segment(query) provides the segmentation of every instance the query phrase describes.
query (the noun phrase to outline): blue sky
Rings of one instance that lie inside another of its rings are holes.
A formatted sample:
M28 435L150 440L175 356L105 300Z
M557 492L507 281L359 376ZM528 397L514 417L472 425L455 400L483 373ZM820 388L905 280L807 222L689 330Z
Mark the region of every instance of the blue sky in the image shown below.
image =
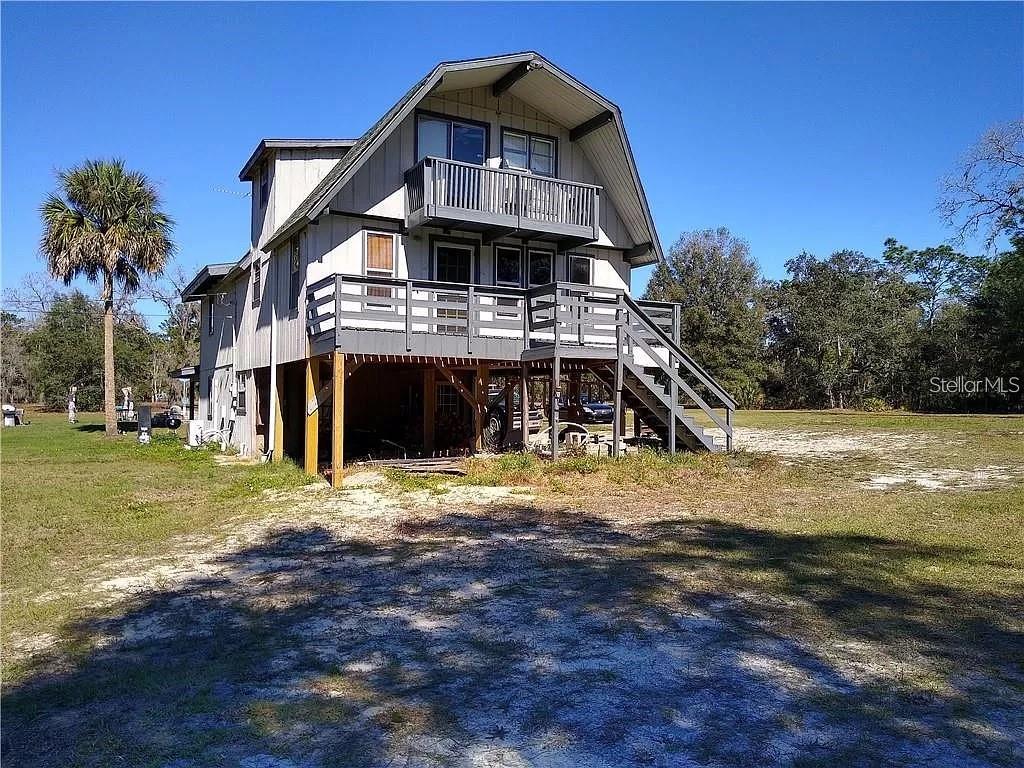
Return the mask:
M723 225L748 241L766 276L781 277L785 261L805 249L822 256L844 247L877 255L887 235L920 247L948 238L934 211L938 180L988 126L1024 113L1024 5L1014 4L538 4L154 4L2 4L2 279L5 287L42 268L36 252L39 202L54 186L53 171L91 157L119 156L157 181L176 226L180 262L189 267L238 258L247 247L248 202L236 174L260 137L356 137L437 61L534 48L621 106L659 232L666 249L681 231ZM633 290L643 287L648 270L636 270Z

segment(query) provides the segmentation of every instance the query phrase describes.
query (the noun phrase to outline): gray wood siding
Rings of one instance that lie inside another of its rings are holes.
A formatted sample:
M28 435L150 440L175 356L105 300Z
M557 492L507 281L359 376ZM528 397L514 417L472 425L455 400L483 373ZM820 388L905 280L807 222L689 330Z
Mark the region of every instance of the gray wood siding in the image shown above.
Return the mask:
M420 105L422 109L486 123L490 126L488 154L490 159L497 160L501 155L501 129L505 127L553 136L558 139L558 178L601 185L601 177L579 143L569 141L569 129L511 95L494 98L488 86L445 93L425 98ZM409 115L332 201L332 206L345 211L400 218L405 217L404 172L415 164L415 115ZM626 249L636 245L630 237L613 203L604 194L600 208L600 224L602 232L598 244Z

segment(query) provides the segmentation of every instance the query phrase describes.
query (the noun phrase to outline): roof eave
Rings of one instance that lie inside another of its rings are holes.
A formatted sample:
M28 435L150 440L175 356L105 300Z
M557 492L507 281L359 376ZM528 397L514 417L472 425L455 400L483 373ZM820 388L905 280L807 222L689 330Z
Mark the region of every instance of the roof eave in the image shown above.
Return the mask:
M222 263L205 265L181 292L182 301L186 302L199 300L210 293L209 289L221 281L234 267L235 263Z

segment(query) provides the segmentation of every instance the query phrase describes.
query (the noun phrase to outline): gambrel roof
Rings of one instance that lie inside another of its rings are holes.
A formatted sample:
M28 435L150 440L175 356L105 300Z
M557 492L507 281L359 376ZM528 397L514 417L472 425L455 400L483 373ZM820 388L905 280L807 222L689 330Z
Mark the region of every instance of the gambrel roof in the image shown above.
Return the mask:
M265 252L274 249L325 211L332 199L421 101L426 95L490 85L496 94L508 92L570 128L570 138L581 146L601 175L605 190L634 242L640 244L628 257L633 265L651 263L664 257L618 107L557 67L536 52L524 52L492 57L440 63L417 83L373 125L366 131L261 247Z

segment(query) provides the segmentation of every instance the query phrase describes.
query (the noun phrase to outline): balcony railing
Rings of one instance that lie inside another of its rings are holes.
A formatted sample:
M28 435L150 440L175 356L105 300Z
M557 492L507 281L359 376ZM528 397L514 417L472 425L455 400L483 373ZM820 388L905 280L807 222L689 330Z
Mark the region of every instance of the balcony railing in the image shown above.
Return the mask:
M427 156L405 174L409 213L407 224L412 227L433 223L448 224L534 235L576 239L582 242L592 242L599 238L599 212L601 188L593 185L538 176L521 171L494 168Z
M311 338L345 329L389 332L392 341L401 336L405 352L414 352L427 346L428 337L461 337L461 354L483 354L479 343L490 341L508 342L519 352L551 346L615 349L616 312L624 290L560 282L526 289L509 287L337 274L311 284L307 290L307 328ZM653 323L670 335L673 327L673 305L655 302L639 302ZM390 343L387 350L393 353L396 345Z

